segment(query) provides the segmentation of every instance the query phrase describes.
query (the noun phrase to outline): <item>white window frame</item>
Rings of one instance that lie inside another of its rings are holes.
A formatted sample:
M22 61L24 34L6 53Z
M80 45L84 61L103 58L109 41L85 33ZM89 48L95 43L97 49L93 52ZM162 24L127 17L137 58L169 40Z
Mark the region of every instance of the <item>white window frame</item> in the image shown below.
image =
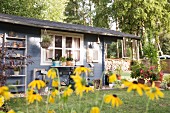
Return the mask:
M63 57L66 53L65 54L66 50L76 50L76 49L72 48L66 49L65 43L66 37L80 38L80 49L77 49L81 51L80 52L80 61L75 63L77 64L75 65L83 65L83 60L85 59L83 59L85 49L84 51L84 36L83 34L73 33L65 32L55 31L47 30L48 35L53 35L53 40L54 38L55 35L62 36L62 55ZM52 61L45 61L45 57L46 51L45 49L41 48L41 58L40 65L52 65ZM54 45L53 47L51 47L51 46L47 49L55 49ZM45 30L41 30L41 35L43 35L44 31ZM52 43L53 46L55 42L54 40ZM74 52L73 54L73 60L74 58ZM54 55L54 50L53 52L53 57ZM71 44L74 45L74 43ZM73 45L72 47L74 47ZM41 39L42 41L42 38Z

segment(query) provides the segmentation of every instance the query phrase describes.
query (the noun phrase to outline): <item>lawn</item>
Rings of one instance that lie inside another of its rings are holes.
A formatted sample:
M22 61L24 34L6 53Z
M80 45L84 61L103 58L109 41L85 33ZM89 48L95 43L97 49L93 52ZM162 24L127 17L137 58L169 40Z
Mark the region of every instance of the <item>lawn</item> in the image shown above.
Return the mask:
M59 105L55 104L49 107L56 109L54 110L58 111L55 113L60 113L62 109L62 113L71 113L71 109L72 111L74 110L79 111L75 113L89 113L90 108L94 106L96 106L100 107L102 103L103 96L107 94L115 94L123 101L123 105L117 108L112 108L110 104L105 104L104 102L101 111L101 113L144 113L146 108L146 104L148 100L148 98L144 95L145 96L140 96L137 94L134 95L134 92L127 93L126 90L127 89L112 89L114 90L109 90L95 91L95 93L92 93L84 94L80 101L80 99L78 96L72 95L68 98L68 102L62 107L58 108L58 106ZM170 113L170 90L165 90L167 91L163 91L165 97L158 100L150 101L149 108L149 113ZM13 98L9 101L8 105L15 110L24 111L22 112L26 113L26 107L27 109L25 98ZM44 102L46 98L44 95L43 102L39 103L39 113L46 113L46 103ZM29 112L30 113L36 113L35 110L36 103L35 103L28 106ZM61 102L60 105L62 104Z

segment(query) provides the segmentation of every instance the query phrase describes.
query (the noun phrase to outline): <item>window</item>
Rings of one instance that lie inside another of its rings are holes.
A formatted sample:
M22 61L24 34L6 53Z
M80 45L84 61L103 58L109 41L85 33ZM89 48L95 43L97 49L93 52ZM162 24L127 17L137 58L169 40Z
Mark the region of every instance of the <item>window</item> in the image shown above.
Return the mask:
M48 58L53 58L57 59L58 57L58 59L62 56L68 57L72 57L74 60L75 61L76 59L76 64L79 65L83 65L83 36L82 34L68 33L64 32L60 32L48 31L48 33L51 37L52 39L52 43L48 49L47 50L42 48L41 49L41 65L51 65L51 60Z

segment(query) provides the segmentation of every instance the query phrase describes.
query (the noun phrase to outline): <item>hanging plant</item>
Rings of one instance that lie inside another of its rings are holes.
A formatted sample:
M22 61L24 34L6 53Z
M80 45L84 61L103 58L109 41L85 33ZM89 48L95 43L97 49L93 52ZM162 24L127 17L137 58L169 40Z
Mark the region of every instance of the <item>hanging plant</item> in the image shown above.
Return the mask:
M44 34L43 36L42 34L42 42L40 42L41 47L45 49L47 49L51 44L51 38L47 33L45 29Z

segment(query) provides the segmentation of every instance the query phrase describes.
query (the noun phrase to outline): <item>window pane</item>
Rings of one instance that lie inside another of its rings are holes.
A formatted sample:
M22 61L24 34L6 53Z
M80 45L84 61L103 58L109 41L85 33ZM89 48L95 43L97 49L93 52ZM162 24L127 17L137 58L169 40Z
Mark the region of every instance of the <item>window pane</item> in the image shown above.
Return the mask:
M66 48L72 48L72 37L66 37Z
M80 50L75 50L73 54L74 55L74 59L78 61L80 61Z
M80 48L80 38L74 38L74 42L75 46L74 44L75 48Z
M73 54L71 50L66 50L67 57L73 57Z
M62 48L62 36L55 36L55 47L57 47Z
M48 58L53 58L53 50L46 50L46 54L45 57L46 61L52 61Z
M55 59L59 60L59 59L62 55L62 50L56 49L55 50Z

